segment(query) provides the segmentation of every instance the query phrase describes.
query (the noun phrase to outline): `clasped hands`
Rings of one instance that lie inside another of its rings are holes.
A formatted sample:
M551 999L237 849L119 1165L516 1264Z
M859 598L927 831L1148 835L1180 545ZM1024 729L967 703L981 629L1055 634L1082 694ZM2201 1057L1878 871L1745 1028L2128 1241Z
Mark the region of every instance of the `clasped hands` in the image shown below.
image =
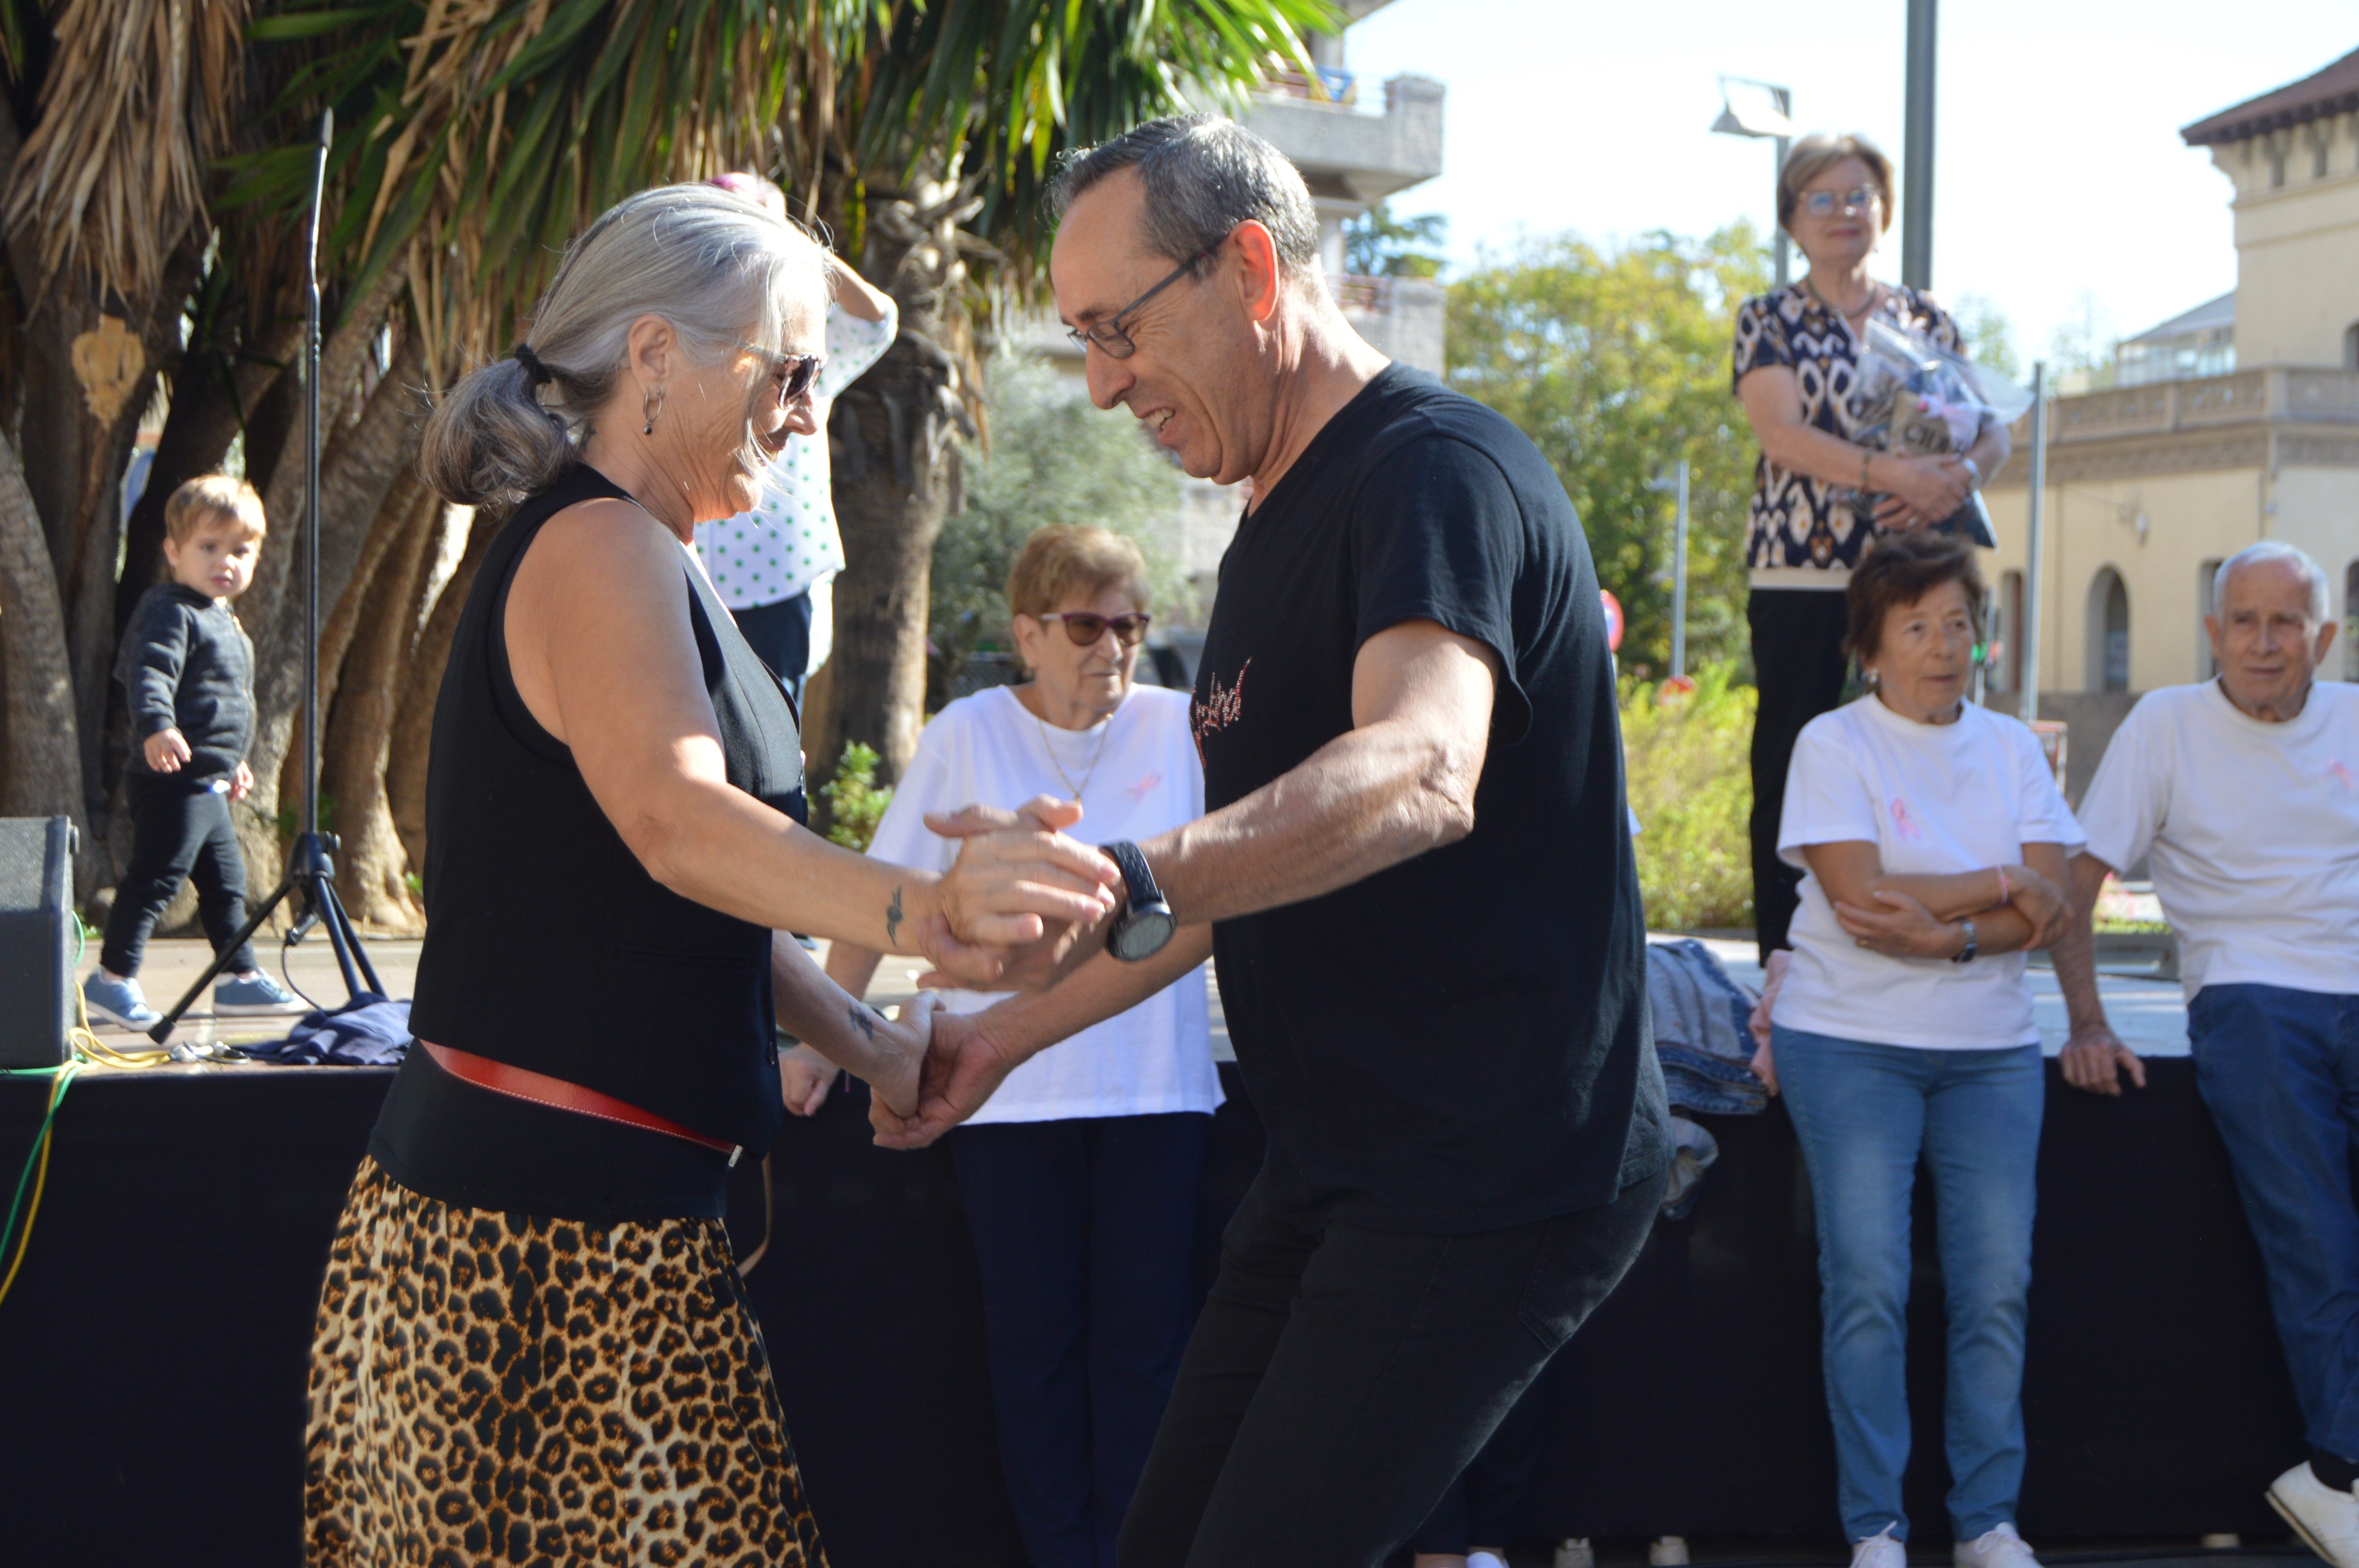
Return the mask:
M1102 946L1107 918L1119 904L1120 873L1101 852L1062 835L1082 814L1077 803L1040 795L1015 812L976 806L924 819L934 833L960 841L960 856L935 889L940 912L919 918L916 946L932 967L919 983L995 990L1044 989ZM929 1005L917 1013L924 1050L914 1082L871 1094L871 1117L880 1146L921 1148L976 1110L1022 1058L990 1035L980 1015L937 1011ZM788 1084L788 1098L815 1111L833 1076L803 1072L799 1065ZM906 1007L900 1023L913 1022Z
M1945 522L1965 504L1974 487L1972 473L1961 454L1886 454L1900 467L1897 478L1886 473L1884 495L1875 505L1875 519L1879 527L1902 533Z

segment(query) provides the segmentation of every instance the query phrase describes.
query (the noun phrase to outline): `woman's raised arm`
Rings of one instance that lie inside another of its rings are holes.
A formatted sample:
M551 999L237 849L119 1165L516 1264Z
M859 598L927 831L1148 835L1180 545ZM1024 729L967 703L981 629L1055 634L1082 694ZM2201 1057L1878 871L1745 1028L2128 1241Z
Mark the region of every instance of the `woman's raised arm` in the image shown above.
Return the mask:
M1034 940L1049 925L1094 920L1110 907L1119 875L1098 851L1050 831L976 841L946 876L886 865L831 844L727 782L722 743L694 642L679 540L632 503L601 499L552 517L517 567L506 610L506 639L516 688L536 721L569 748L592 795L650 876L685 897L766 927L817 933L882 951L918 952L928 915L940 914L960 937L1001 949Z

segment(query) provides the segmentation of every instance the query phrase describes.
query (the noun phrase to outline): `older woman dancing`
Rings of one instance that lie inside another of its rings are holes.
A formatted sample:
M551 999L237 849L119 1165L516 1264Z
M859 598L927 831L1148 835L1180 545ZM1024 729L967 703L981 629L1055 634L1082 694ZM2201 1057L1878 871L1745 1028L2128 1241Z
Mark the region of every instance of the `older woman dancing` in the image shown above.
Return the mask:
M1890 536L1869 552L1850 578L1847 644L1875 689L1807 726L1795 747L1778 838L1781 852L1804 873L1792 962L1771 1006L1770 1082L1783 1087L1811 1181L1820 1245L1824 1373L1837 1449L1841 1513L1856 1568L1907 1568L1901 1486L1911 1434L1905 1389L1905 1314L1910 1271L1910 1195L1920 1152L1933 1174L1947 1309L1949 1500L1959 1568L2037 1568L2013 1519L2025 1457L2020 1397L2037 1156L2046 1082L2023 953L2063 934L2063 867L2082 839L2036 740L2025 726L1963 699L1986 598L1968 545L1942 534Z
M1895 216L1891 163L1865 136L1816 135L1797 142L1779 173L1776 214L1811 264L1800 282L1746 301L1736 317L1733 380L1760 449L1747 524L1746 557L1752 589L1747 611L1760 698L1752 745L1753 840L1756 931L1763 963L1786 946L1797 896L1794 875L1777 856L1780 796L1795 737L1808 721L1837 706L1846 676L1842 589L1864 552L1881 531L1910 529L1947 520L2008 456L2006 430L1990 422L1964 455L1937 456L1874 450L1854 440L1852 395L1866 324L1878 317L1955 350L1960 337L1951 317L1921 291L1878 282L1869 260Z
M506 1559L781 1564L821 1561L767 1365L721 1226L726 1170L770 1144L782 1117L772 1019L870 1082L885 1103L914 1103L931 999L887 1022L828 980L784 929L908 951L921 931L1009 946L1109 908L1114 869L1093 850L1047 832L995 836L941 874L906 871L833 848L798 826L801 780L795 708L741 635L689 550L695 524L745 511L789 432L810 433L827 276L816 244L750 200L702 185L647 190L608 211L571 247L514 356L462 379L429 423L423 467L441 495L462 504L522 499L484 557L462 613L436 712L428 791L427 934L411 1020L419 1038L392 1086L332 1243L312 1350L306 1484L307 1550L313 1564Z

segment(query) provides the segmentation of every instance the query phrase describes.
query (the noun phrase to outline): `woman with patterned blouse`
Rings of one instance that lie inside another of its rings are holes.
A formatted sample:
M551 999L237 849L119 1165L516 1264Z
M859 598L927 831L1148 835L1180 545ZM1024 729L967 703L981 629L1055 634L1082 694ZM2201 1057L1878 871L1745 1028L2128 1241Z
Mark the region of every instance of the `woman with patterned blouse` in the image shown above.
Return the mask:
M886 352L897 336L897 304L832 253L826 255L831 293L824 330L825 361L811 393L819 433L791 436L765 480L761 499L752 511L696 526L696 549L715 588L749 643L800 703L807 677L825 663L832 645L832 581L845 563L832 502L827 426L832 401ZM776 185L756 176L732 173L707 182L754 199L782 219L788 215L784 195Z
M1876 281L1868 264L1895 211L1890 160L1865 136L1814 135L1797 143L1779 173L1777 216L1810 264L1800 282L1747 300L1736 317L1733 381L1761 449L1747 522L1748 613L1759 698L1750 761L1754 793L1751 824L1757 938L1763 963L1788 946L1799 877L1777 859L1777 839L1788 761L1802 727L1840 702L1846 675L1844 589L1860 557L1882 533L1919 528L1951 518L2008 456L2006 427L1989 421L1967 454L1934 456L1888 452L1857 444L1854 393L1864 329L1876 315L1953 351L1961 340L1952 319L1923 291Z

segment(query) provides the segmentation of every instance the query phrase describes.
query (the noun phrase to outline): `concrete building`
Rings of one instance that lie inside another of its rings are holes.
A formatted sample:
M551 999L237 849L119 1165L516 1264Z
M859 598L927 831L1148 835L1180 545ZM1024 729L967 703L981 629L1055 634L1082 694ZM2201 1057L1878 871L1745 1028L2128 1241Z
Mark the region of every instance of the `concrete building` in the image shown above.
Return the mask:
M1397 360L1440 375L1444 366L1445 290L1440 283L1418 277L1359 277L1347 273L1345 223L1375 205L1440 174L1442 167L1444 86L1414 74L1393 77L1372 94L1347 66L1349 27L1391 0L1342 0L1347 31L1309 40L1314 73L1281 72L1254 95L1240 122L1277 146L1300 168L1320 214L1321 266L1348 319L1366 341ZM1165 545L1199 588L1199 614L1171 618L1190 657L1195 641L1185 634L1208 611L1217 570L1244 504L1230 488L1190 479ZM1045 360L1071 383L1075 396L1084 395L1082 356L1050 311L1037 311L1012 321L1006 335L1012 348Z
M2202 623L2218 563L2248 543L2276 537L2302 546L2327 566L2345 625L2359 604L2359 50L2314 75L2204 119L2180 132L2188 146L2205 148L2231 183L2238 269L2236 291L2123 343L2114 387L2057 398L2051 408L2043 530L2039 687L2043 715L2071 723L2071 792L2076 799L2112 731L2140 692L2210 677L2213 667ZM1997 538L1998 656L1991 672L1992 702L2010 708L2020 687L2028 424L2017 428L2017 453L1988 489ZM2359 677L2359 646L2345 639L2354 662L2335 673Z

